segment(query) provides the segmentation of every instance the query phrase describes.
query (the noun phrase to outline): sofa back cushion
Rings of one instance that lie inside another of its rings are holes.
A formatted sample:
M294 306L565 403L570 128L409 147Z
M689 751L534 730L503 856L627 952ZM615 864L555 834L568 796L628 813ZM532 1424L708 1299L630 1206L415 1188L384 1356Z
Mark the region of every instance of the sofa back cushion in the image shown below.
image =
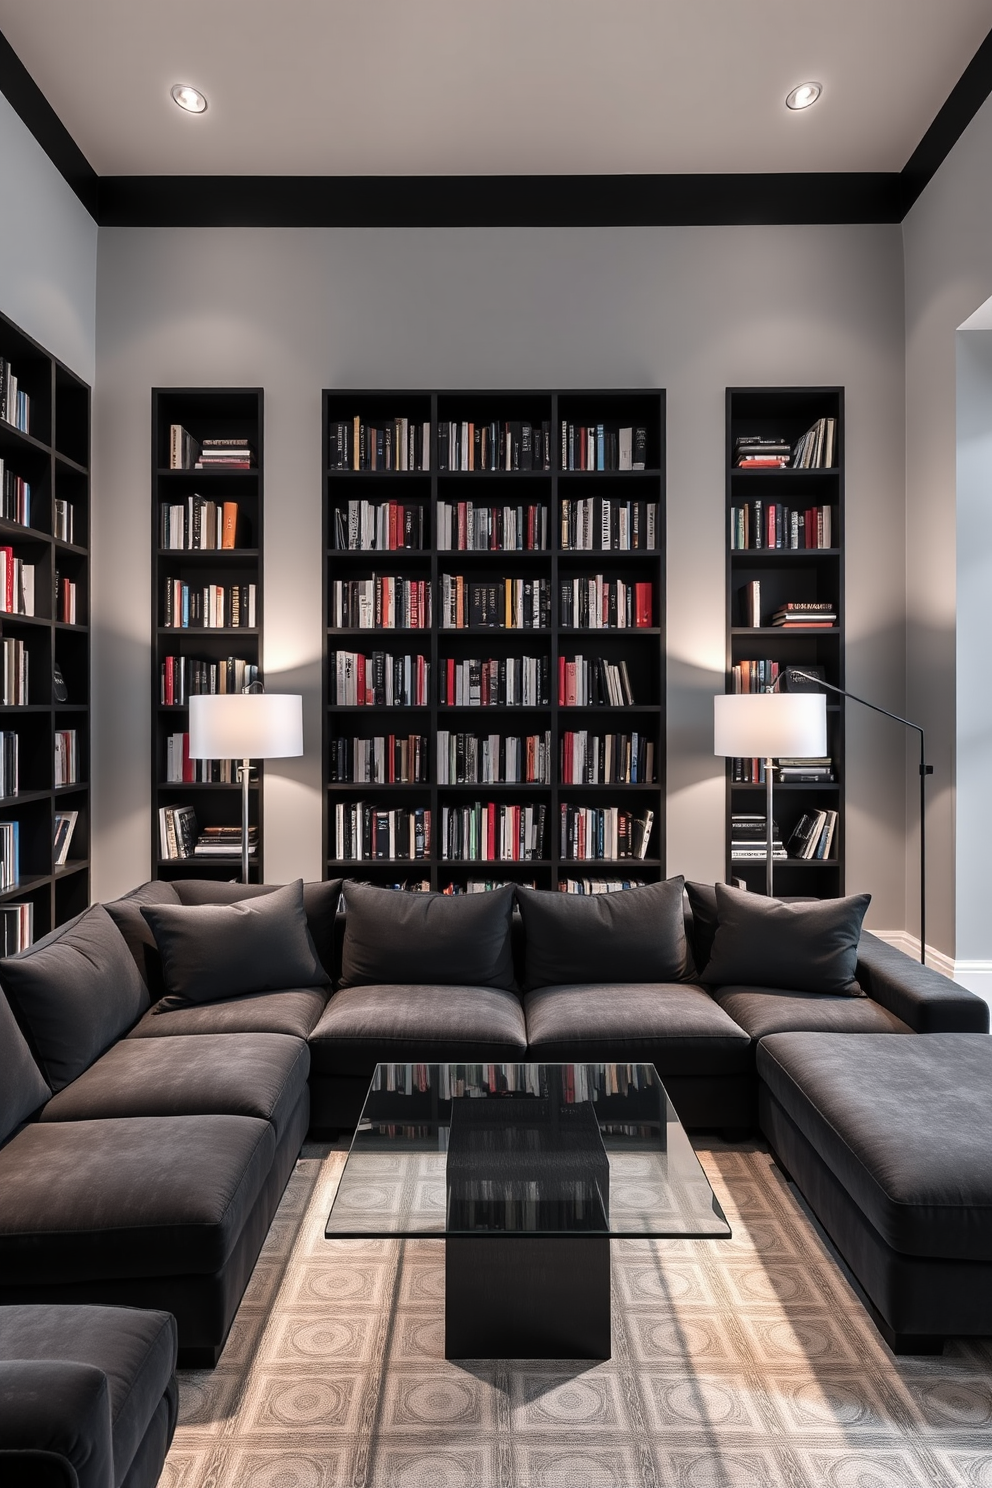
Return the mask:
M119 899L108 902L104 906L120 932L153 1001L157 1001L165 992L160 956L151 928L141 912L144 905L180 904L180 900L174 884L164 881L149 881Z
M448 896L438 893L410 893L347 881L344 887L346 913L340 986L345 987L380 984L420 984L494 987L515 990L510 932L514 895L512 886L472 895Z
M715 885L718 921L704 980L714 986L752 986L835 995L863 995L855 975L862 922L871 898L867 893L835 899L786 902L719 884Z
M303 904L307 927L321 964L332 982L336 978L341 953L336 947L335 924L341 893L342 879L334 879L326 881L303 882ZM255 885L195 879L178 881L174 886L178 901L185 905L230 904L273 893L282 886L269 884Z
M691 974L683 911L683 878L677 877L658 883L602 895L582 896L517 886L516 892L525 930L525 988L584 983L652 983L679 982Z
M104 906L95 905L25 950L0 961L0 981L27 1036L42 1073L53 1091L58 1091L73 1080L134 1025L149 1007L149 995L125 942Z
M214 1002L238 995L326 985L330 981L318 957L304 914L302 879L266 894L243 897L229 904L143 906L142 911L152 930L162 959L163 976L169 997L193 1003Z
M2 1060L2 1078L0 1082L0 1144L4 1141L43 1104L50 1098L52 1092L42 1076L6 999L0 994L0 1056Z

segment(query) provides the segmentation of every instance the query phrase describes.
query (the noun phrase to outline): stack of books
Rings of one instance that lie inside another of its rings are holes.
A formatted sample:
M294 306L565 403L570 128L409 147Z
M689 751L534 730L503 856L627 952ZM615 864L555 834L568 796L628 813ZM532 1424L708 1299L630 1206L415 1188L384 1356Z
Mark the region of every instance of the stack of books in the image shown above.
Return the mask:
M838 616L834 604L830 602L803 601L783 604L774 612L772 622L774 626L784 628L829 628L837 624Z
M778 762L779 783L825 783L835 780L831 757L791 758L782 758Z
M790 857L809 860L822 860L831 858L839 815L835 809L804 813L797 823L788 841L787 852Z
M735 440L734 463L735 467L743 469L774 469L788 467L792 457L792 447L790 443L780 438L751 435L741 435Z
M731 860L736 861L759 861L765 859L767 850L766 814L733 814L731 818ZM773 859L785 859L788 855L781 838L779 826L772 818Z
M255 455L246 438L205 438L201 444L198 457L193 465L196 470L209 470L213 469L230 470L249 470L255 462Z
M817 420L814 424L799 440L793 452L792 465L794 469L820 469L833 467L836 437L836 418L826 417Z
M197 838L193 853L193 857L208 858L217 858L240 857L242 852L242 830L240 826L212 826L204 828ZM248 832L248 851L250 856L257 854L258 840L258 826L250 826Z

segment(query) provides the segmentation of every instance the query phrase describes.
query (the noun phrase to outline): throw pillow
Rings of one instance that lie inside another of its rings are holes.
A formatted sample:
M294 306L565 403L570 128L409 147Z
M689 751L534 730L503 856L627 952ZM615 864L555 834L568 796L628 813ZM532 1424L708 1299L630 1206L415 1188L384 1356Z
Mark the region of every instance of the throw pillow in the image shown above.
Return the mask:
M0 1142L4 1141L43 1104L50 1098L52 1092L44 1080L6 999L0 994L0 1046L3 1062L3 1078L0 1082Z
M550 985L604 982L678 982L691 974L684 924L682 876L660 882L609 894L582 896L518 886L516 890L525 930L525 986L527 990Z
M145 906L141 910L152 929L161 956L164 980L169 996L195 1003L212 1002L238 995L326 985L329 979L320 963L304 915L302 879L272 892L228 904Z
M855 977L861 927L871 896L862 894L836 899L787 902L731 888L719 883L715 885L718 924L704 978L708 984L758 986L813 993L863 996Z
M697 974L701 976L710 958L718 921L715 885L686 881L685 890L692 914L691 939Z
M151 928L141 912L144 905L178 904L180 900L173 884L165 881L150 881L120 898L106 903L105 907L124 939L153 1002L165 994L160 957Z
M52 1090L57 1092L80 1074L137 1022L149 1005L149 995L120 932L103 906L95 905L15 956L0 959L0 981L31 1043L40 1068Z
M342 879L334 880L303 882L303 900L307 926L320 961L332 982L336 974L335 933L335 919L340 899ZM272 893L281 885L250 885L212 880L187 879L176 881L175 889L178 902L189 905L228 904Z
M514 890L507 887L475 895L449 896L438 893L410 893L347 881L343 889L346 908L341 987L394 983L475 986L515 990L510 933Z

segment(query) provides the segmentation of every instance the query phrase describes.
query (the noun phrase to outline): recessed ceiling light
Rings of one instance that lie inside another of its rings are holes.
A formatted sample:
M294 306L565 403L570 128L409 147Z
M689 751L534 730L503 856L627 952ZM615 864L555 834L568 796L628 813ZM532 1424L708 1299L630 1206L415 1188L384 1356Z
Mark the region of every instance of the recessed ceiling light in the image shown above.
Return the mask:
M822 93L822 85L814 80L802 84L793 89L786 97L786 104L788 108L795 110L805 109L815 103Z
M192 86L177 84L171 88L171 97L178 106L184 110L193 113L204 113L207 108L207 102L205 96Z

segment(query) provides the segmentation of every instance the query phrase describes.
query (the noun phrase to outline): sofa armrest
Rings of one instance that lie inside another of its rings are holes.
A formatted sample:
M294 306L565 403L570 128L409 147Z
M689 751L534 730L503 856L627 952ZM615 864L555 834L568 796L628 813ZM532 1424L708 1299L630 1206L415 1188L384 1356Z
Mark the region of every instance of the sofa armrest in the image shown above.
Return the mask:
M0 1461L5 1481L8 1468L16 1474L34 1458L42 1476L34 1481L78 1483L79 1488L114 1488L113 1445L109 1383L103 1371L92 1365L58 1360L0 1360ZM60 1479L55 1459L61 1459L65 1469Z
M868 932L863 931L858 950L857 978L864 991L877 1002L900 1018L918 1033L951 1032L989 1033L989 1007L982 999L931 968L925 966Z

